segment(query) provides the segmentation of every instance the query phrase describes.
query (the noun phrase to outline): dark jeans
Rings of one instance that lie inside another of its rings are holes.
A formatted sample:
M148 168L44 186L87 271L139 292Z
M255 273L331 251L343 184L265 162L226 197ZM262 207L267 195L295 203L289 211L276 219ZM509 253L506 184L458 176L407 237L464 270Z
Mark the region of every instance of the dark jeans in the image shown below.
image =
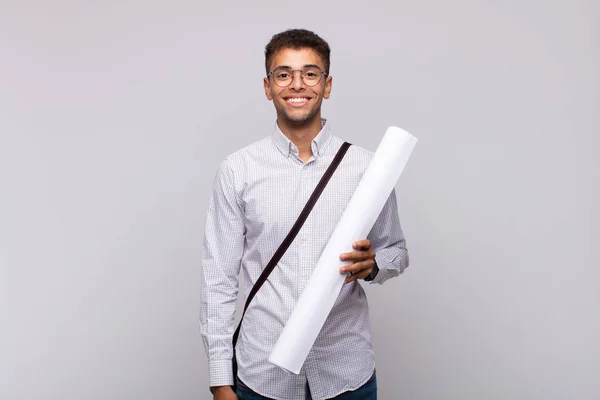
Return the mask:
M376 372L374 372L371 378L364 385L353 391L347 391L331 399L332 400L377 400L377 389ZM275 400L260 395L254 392L249 388L238 378L237 381L237 390L236 394L239 400ZM311 400L310 394L307 394L306 400Z

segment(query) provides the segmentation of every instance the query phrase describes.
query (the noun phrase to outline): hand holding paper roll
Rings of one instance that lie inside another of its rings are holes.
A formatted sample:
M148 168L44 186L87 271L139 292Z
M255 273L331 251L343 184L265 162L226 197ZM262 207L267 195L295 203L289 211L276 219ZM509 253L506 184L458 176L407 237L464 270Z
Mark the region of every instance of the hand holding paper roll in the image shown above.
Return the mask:
M340 268L340 273L349 273L350 275L345 279L344 284L346 284L358 279L363 279L369 276L371 273L375 264L375 254L371 248L370 240L366 239L362 239L352 244L355 251L344 253L339 257L343 261L352 261L353 264Z
M298 374L307 356L338 296L346 276L340 273L340 267L348 265L347 261L340 260L340 254L350 251L349 246L354 242L366 238L398 180L417 142L416 138L409 133L397 127L389 126L371 161L317 263L308 283L274 347L269 359L270 362L293 373Z

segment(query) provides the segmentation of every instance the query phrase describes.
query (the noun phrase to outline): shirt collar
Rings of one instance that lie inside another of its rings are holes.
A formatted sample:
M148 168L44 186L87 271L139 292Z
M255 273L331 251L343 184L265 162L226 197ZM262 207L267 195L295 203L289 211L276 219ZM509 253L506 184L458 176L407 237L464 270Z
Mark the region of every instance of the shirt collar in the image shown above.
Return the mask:
M331 130L326 118L322 118L321 121L322 128L317 135L312 141L311 146L312 152L315 157L321 156L332 136ZM292 153L298 154L298 150L295 144L281 132L276 122L275 122L273 131L271 136L278 149L287 157Z

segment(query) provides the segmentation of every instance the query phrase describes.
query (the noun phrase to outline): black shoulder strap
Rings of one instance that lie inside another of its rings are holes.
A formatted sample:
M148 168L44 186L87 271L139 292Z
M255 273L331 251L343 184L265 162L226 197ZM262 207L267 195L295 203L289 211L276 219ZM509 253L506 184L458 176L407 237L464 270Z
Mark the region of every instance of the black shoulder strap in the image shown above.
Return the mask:
M250 292L246 301L243 313L237 328L233 337L233 347L235 348L240 331L243 318L248 307L251 301L285 253L297 235L329 181L333 174L344 157L351 144L345 141L338 151L332 162L317 185L297 220L263 271Z

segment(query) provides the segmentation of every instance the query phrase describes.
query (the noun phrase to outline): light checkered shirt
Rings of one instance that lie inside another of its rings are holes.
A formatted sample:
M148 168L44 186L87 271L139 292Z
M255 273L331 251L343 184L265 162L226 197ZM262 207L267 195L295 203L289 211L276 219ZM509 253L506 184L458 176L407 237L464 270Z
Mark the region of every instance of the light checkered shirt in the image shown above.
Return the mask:
M323 118L323 127L311 145L313 155L306 164L300 159L297 147L283 135L275 123L271 135L226 157L218 169L207 213L202 263L200 330L209 361L210 386L229 385L233 383L231 364L236 300L238 293L238 272L244 281L247 294L288 232L343 142L331 133L329 123ZM374 350L372 346L367 298L361 284L357 281L344 285L299 374L290 373L268 362L268 357L307 282L312 271L374 154L353 144L347 153L294 241L252 301L246 313L237 345L238 376L251 389L266 397L285 400L305 400L308 388L313 399L328 399L345 391L357 389L372 376L375 365ZM408 255L397 211L396 196L393 190L368 237L371 241L379 271L372 283L381 283L400 274L408 265Z

